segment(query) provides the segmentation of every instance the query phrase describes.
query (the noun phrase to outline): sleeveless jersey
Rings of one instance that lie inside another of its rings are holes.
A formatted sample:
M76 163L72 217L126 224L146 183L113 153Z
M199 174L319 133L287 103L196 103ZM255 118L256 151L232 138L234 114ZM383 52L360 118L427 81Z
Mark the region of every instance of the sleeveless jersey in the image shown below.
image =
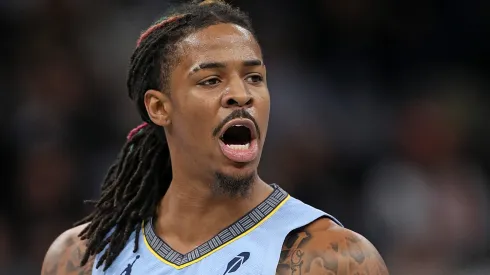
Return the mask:
M151 220L145 223L139 235L133 234L127 242L125 247L106 272L102 267L96 269L94 264L92 275L224 275L228 274L239 275L273 275L276 271L283 243L287 235L293 230L304 226L321 217L327 217L342 226L334 217L302 202L292 197L277 185L272 185L275 189L264 201L240 219L208 241L186 254L182 254L174 250L155 234ZM139 238L139 250L134 252L134 238ZM96 263L101 254L96 256Z

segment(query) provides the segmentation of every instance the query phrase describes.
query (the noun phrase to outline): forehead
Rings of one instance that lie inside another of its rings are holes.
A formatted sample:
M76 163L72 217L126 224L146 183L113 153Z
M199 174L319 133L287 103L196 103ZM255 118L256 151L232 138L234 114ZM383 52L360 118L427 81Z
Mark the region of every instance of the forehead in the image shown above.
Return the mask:
M180 47L182 55L180 65L187 66L191 66L196 63L205 62L220 62L262 59L261 51L257 42L251 33L244 28L233 24L220 24L213 25L198 31L188 36L180 42Z

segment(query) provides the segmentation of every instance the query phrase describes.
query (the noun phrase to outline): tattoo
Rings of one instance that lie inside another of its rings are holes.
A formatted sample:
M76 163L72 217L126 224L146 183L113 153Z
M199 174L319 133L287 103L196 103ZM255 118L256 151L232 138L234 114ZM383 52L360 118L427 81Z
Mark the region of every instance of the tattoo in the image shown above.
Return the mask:
M296 274L301 275L302 271L303 261L302 257L304 256L304 252L298 249L297 251L296 249L291 258L291 262L290 266L291 268L292 274Z
M63 252L59 255L50 255L48 251L45 262L43 266L42 275L92 275L92 268L94 260L93 258L88 261L84 266L81 266L81 261L84 255L86 248L84 241L83 243L76 235L67 239L63 246Z
M347 230L341 233L327 233L327 231L311 231L304 227L301 231L292 231L287 237L282 248L280 260L276 271L276 275L380 275L388 275L389 273L383 260L377 251L370 243Z
M58 263L56 263L52 266L46 267L43 268L42 275L56 275L58 270Z
M290 269L290 274L296 275L301 275L303 263L303 259L304 253L300 248L302 246L306 244L311 237L309 233L305 231L298 231L291 235L291 237L287 238L282 248L280 260L280 264L287 262L289 260L289 264L282 264L285 265L280 268L282 269Z

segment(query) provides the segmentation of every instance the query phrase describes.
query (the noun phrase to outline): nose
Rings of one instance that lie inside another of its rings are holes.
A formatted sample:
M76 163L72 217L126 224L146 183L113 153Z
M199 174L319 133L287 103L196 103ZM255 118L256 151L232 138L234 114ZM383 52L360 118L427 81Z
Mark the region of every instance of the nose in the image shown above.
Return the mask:
M224 108L249 107L253 104L253 98L245 83L240 78L231 82L227 92L222 96L221 103Z

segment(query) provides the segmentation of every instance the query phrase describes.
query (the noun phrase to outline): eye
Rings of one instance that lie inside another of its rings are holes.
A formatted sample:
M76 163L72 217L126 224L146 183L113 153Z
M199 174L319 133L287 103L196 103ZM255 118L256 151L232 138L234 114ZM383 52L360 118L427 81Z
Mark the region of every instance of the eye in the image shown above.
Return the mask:
M245 80L250 83L255 84L263 82L263 77L261 75L257 74L253 74L248 76L247 76Z
M198 83L198 85L208 87L212 87L217 85L221 83L221 80L218 78L216 77L212 77L214 78L209 78L202 81Z

